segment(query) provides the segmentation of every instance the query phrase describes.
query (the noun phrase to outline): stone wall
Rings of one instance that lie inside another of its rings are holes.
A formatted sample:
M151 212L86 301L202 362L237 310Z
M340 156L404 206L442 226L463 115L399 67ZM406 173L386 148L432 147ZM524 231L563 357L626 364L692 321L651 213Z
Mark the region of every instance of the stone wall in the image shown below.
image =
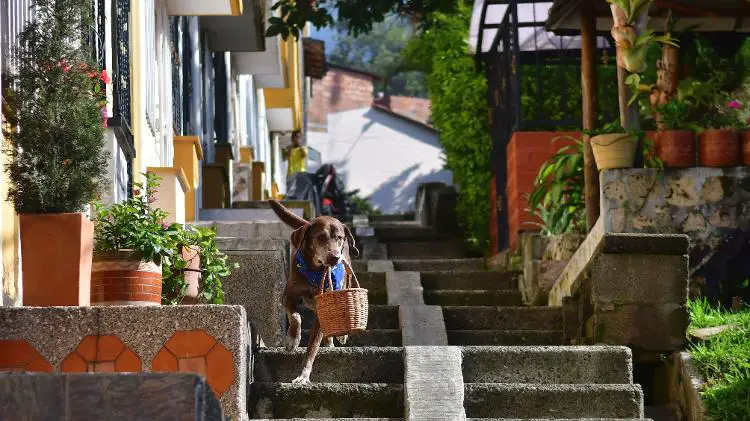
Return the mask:
M750 276L750 261L742 256L750 252L750 168L746 167L730 168L703 168L667 169L662 172L651 169L630 169L603 171L600 176L601 186L601 214L604 220L605 232L634 233L687 234L690 239L689 255L691 272L698 283L707 283L707 293L718 292L720 284L725 284L722 289L726 291Z

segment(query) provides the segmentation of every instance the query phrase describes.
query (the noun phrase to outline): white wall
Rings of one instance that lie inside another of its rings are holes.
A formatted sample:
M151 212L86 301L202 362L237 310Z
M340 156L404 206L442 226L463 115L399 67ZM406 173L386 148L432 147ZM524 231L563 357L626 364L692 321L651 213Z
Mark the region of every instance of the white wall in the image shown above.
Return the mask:
M413 210L417 187L421 183L429 181L440 181L450 184L452 177L449 171L443 169L442 150L435 132L427 128L374 108L363 108L328 115L328 133L308 132L308 145L318 149L322 156L323 163L332 163L345 182L347 191L359 188L361 197L369 197L372 204L385 213L399 213Z

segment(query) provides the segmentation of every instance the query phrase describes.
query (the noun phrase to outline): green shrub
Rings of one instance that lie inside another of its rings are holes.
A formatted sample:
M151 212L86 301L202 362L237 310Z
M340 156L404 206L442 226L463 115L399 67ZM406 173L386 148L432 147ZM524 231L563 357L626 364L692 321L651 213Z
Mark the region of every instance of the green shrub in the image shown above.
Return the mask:
M429 28L407 46L405 56L408 61L419 64L427 73L427 86L431 102L432 123L437 130L445 153L445 167L452 172L458 191L457 210L461 224L467 233L469 243L479 250L485 252L489 243L489 220L490 216L489 189L491 174L490 161L491 143L488 121L487 84L484 74L477 71L473 57L468 54L466 41L471 13L470 7L461 5L453 14L436 13L430 16Z
M690 350L695 365L706 383L701 391L701 396L710 419L726 421L750 421L750 309L746 308L742 310L733 312L713 307L706 300L690 301L691 329L729 325L734 327L703 342L692 344Z
M10 141L5 151L9 159L8 172L10 183L8 197L18 213L49 213L80 212L97 197L106 180L107 156L104 150L104 106L106 102L103 86L109 79L106 73L98 69L92 60L91 48L82 40L83 34L93 33L91 0L35 0L36 18L27 25L20 35L20 46L13 54L18 64L15 74L11 75L10 88L4 95L10 109L9 128L5 134Z

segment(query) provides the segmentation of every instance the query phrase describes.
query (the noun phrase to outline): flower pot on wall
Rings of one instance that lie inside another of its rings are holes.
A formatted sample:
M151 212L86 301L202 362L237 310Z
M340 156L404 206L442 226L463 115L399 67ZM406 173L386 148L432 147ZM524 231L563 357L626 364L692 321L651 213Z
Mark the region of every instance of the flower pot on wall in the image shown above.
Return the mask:
M653 134L655 153L658 158L661 159L665 167L672 168L687 168L695 165L695 146L693 133L688 130L666 130L664 131L658 131Z
M20 214L20 237L21 241L23 298L22 302L24 306L88 306L90 302L91 286L91 274L94 226L83 213L62 213L58 214Z
M605 134L592 137L590 141L597 166L599 170L622 168L628 168L632 167L638 142L638 138L626 133L616 133L612 134Z
M749 166L750 166L750 131L746 131L742 133L742 150L743 164Z
M728 167L740 165L740 154L741 150L740 137L738 133L732 130L719 130L709 129L700 134L699 139L699 162L701 166L710 167Z
M197 303L200 289L200 284L202 273L200 263L200 248L196 246L182 247L182 257L187 263L184 273L184 280L187 285L185 295L180 304L193 304Z
M91 274L91 304L95 306L110 305L160 305L162 290L162 269L160 264L143 260L139 253L131 251L118 251L114 252L94 252Z

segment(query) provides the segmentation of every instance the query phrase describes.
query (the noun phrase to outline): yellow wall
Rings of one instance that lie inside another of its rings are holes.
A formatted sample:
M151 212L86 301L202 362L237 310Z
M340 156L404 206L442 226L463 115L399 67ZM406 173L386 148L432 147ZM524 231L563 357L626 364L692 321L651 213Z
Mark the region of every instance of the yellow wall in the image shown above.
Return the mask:
M20 301L19 293L18 242L18 236L19 232L18 223L18 217L14 210L12 203L6 201L9 182L6 171L4 158L0 163L0 258L2 282L2 297L0 297L0 305L4 302L16 302ZM0 143L5 146L5 140L2 136L2 130L0 130Z
M302 126L302 79L303 77L300 59L300 41L291 36L286 41L282 41L280 51L283 66L286 70L285 75L287 88L268 88L264 89L265 102L268 109L279 108L291 108L293 111L293 122L295 130L301 130Z

